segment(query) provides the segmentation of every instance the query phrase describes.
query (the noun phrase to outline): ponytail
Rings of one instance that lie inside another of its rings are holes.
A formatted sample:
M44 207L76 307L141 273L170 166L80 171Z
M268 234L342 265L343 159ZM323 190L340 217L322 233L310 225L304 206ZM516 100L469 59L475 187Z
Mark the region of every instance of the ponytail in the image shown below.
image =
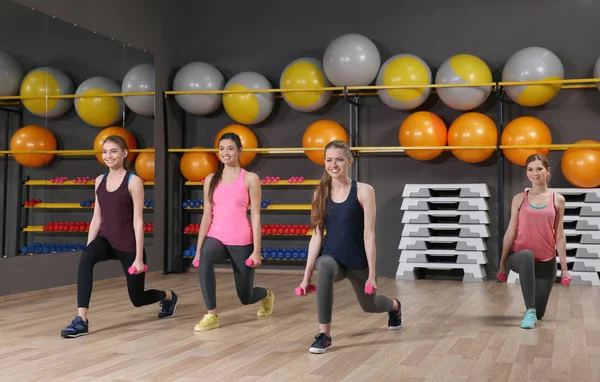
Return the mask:
M209 200L212 205L214 203L213 198L213 196L215 189L219 182L222 176L224 168L224 164L223 163L219 161L219 165L217 170L213 176L210 183L209 188Z
M313 229L318 228L319 232L323 232L325 218L327 214L326 205L327 200L331 194L332 182L331 176L324 170L322 178L317 188L312 206L311 222Z

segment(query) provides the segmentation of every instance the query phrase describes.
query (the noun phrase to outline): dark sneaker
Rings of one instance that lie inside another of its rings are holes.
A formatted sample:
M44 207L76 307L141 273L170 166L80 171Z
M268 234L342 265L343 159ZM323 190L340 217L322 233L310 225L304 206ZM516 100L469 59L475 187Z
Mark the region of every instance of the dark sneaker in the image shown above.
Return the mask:
M61 331L61 336L64 338L74 338L88 334L88 330L89 322L84 322L80 316L76 316L70 325Z
M389 319L388 320L388 329L391 330L397 330L401 328L402 326L402 305L400 301L396 299L394 299L397 303L398 304L398 308L396 311L392 311L388 312Z
M320 333L315 337L315 341L311 346L309 349L310 354L311 353L318 354L322 354L326 352L332 345L332 338L327 336L325 333Z
M172 295L172 299L170 300L164 300L160 302L160 307L161 305L162 309L158 314L158 318L167 318L172 317L175 313L178 302L179 299L177 294L173 291L171 290Z

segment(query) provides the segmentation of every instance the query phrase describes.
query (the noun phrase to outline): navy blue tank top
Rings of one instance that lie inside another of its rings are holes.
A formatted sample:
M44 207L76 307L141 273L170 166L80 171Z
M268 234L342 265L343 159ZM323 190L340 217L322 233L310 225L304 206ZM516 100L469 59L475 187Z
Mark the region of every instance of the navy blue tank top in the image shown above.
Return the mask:
M133 175L129 170L125 175L119 188L110 193L106 188L106 182L107 176L103 175L101 182L97 189L96 193L101 210L101 218L102 220L99 235L107 239L110 244L114 249L125 252L136 252L136 246L135 233L133 225L133 201L128 189L128 184Z
M346 200L340 203L336 203L329 197L326 202L327 213L325 218L324 229L326 231L321 252L331 256L342 265L349 269L363 269L368 268L368 265L364 241L364 211L358 200L357 187L357 181L352 181L350 191Z

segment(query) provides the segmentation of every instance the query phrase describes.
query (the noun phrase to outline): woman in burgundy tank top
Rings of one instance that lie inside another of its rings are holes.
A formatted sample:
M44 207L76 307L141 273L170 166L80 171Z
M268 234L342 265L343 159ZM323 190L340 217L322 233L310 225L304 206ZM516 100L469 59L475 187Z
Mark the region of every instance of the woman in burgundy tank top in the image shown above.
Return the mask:
M77 337L88 334L89 324L87 317L93 282L93 269L96 263L111 260L118 260L121 264L126 278L129 297L135 308L159 302L163 309L158 314L159 319L174 316L179 297L173 291L145 290L146 253L144 247L143 215L144 188L143 181L129 170L127 159L128 151L126 142L121 136L109 136L103 144L102 158L109 169L109 173L98 176L95 183L96 198L93 216L89 229L87 246L82 255L79 264L77 290L78 314L69 326L61 331L61 336L67 338Z
M518 274L526 309L525 315L521 322L521 327L525 329L534 328L538 320L543 318L550 295L557 276L556 252L560 258L561 278L566 285L571 279L566 263L566 241L563 224L565 201L563 196L548 189L548 184L550 177L550 166L547 158L539 154L534 154L527 158L525 166L528 178L532 185L530 189L514 196L512 201L510 221L504 237L502 252L497 279L504 282L507 278L507 270Z

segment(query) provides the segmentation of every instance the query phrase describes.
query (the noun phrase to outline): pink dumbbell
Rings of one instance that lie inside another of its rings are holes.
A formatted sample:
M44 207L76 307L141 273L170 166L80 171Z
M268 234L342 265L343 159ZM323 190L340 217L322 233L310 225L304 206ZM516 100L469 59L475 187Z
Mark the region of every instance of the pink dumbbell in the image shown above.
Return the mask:
M505 282L507 279L507 275L503 273L497 275L497 279L501 282Z
M308 289L305 294L303 290L301 287L297 287L295 290L296 295L301 296L303 296L316 291L316 286L312 284L310 285L309 285Z
M254 261L252 259L248 258L245 262L246 266L251 267L254 265ZM261 264L261 262L259 262L259 267Z
M197 268L200 265L199 260L194 260L192 263L193 266Z
M136 273L136 268L132 266L128 269L129 274L132 275ZM148 270L148 266L144 264L144 268L143 272L146 272Z
M561 281L561 285L565 286L569 286L570 284L570 280L567 278L562 278Z
M375 288L372 286L374 285L368 284L365 288L364 290L366 294L370 294L369 295L375 292Z

